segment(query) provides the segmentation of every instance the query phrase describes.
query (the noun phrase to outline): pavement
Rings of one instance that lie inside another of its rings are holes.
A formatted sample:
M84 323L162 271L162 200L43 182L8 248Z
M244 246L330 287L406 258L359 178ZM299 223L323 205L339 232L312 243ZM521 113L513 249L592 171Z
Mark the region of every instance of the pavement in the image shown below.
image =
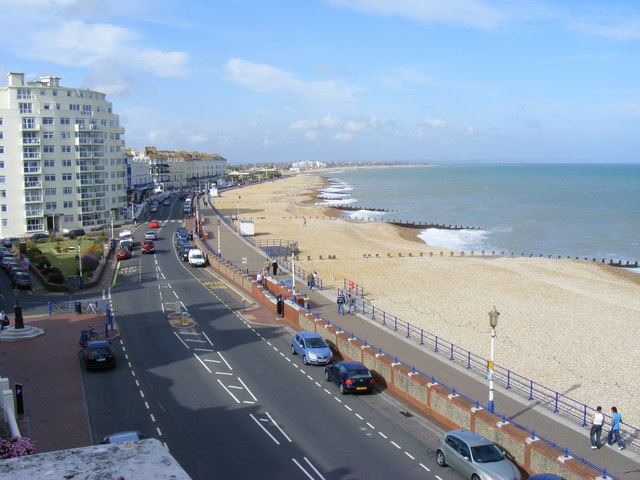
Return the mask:
M58 314L51 316L31 316L25 310L25 323L45 329L45 335L22 342L0 342L0 376L9 378L13 389L15 383L23 383L25 414L21 422L21 433L33 439L40 453L92 444L81 379L80 364L75 356L68 356L68 350L78 349L79 330L87 326L100 324L101 316L82 314ZM297 290L308 296L312 312L354 334L358 337L424 372L435 376L437 380L472 398L485 399L488 389L486 380L404 338L361 315L338 315L335 303L336 290L309 290L303 281L296 281ZM598 450L591 450L587 427L582 427L573 420L553 413L548 409L521 396L497 387L495 400L496 412L535 431L536 435L553 440L559 446L622 479L640 479L640 456L635 448L630 447L622 451L606 446ZM249 272L257 272L264 266L267 256L244 240L223 222L218 226L218 217L210 206L199 203L199 212L204 218L204 228L208 236L207 242L212 251L217 251L219 245L223 259ZM257 306L245 313L249 320L259 323L277 323L281 322L269 308ZM88 291L101 291L111 285L116 266L115 260L108 262L97 285ZM13 299L7 300L4 294L0 298L0 307L12 312ZM45 292L34 284L34 295ZM291 275L286 273L280 276L283 280ZM221 212L228 216L237 212Z

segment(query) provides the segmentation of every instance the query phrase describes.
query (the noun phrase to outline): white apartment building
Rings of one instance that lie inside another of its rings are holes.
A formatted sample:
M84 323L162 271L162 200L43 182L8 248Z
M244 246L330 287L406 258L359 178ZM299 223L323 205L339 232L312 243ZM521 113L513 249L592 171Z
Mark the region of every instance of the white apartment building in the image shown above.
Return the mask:
M213 153L178 151L160 151L153 147L146 147L143 157L148 159L150 167L151 176L155 186L163 188L199 187L208 188L210 183L225 179L227 175L227 160L219 154Z
M0 87L0 237L21 236L50 231L64 232L74 228L91 228L108 224L112 215L116 221L122 218L122 210L127 204L127 173L124 149L124 130L119 124L119 117L112 112L112 105L103 93L85 89L61 87L59 77L41 77L39 81L25 82L24 73L8 73L8 87Z

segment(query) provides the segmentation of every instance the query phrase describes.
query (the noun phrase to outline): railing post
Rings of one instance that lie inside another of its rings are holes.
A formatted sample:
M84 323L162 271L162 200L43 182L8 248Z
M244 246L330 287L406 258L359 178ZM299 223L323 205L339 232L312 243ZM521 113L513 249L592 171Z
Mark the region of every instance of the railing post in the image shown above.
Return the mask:
M587 405L585 404L582 406L584 407L583 418L582 427L585 427L587 423L586 424L587 412Z
M453 360L454 359L454 355L453 353L454 349L454 345L452 344L451 343L450 354L450 360Z
M533 380L530 380L530 393L528 401L529 400L533 400Z
M438 352L438 338L436 335L435 340L435 345L434 352Z
M559 394L556 390L555 395L555 402L554 409L553 413L557 413L558 411L558 404Z
M48 315L50 316L52 313L52 305L50 301L48 303Z
M472 352L468 351L467 358L468 356L467 369L471 369L471 353Z
M423 337L424 333L424 330L420 329L420 345L424 345Z

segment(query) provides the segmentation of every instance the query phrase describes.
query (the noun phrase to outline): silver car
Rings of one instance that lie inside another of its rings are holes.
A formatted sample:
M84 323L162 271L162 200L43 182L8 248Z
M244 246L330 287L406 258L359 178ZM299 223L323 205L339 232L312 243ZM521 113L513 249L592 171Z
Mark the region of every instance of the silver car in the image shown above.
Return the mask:
M303 331L295 334L292 340L291 350L292 354L296 354L301 356L304 364L326 365L332 360L332 354L331 350L323 338L318 333L307 331Z
M445 433L439 440L436 453L436 462L442 467L449 466L462 474L464 478L474 480L521 480L521 475L517 467L505 457L504 452L494 443L488 439L471 431L461 430L455 430Z

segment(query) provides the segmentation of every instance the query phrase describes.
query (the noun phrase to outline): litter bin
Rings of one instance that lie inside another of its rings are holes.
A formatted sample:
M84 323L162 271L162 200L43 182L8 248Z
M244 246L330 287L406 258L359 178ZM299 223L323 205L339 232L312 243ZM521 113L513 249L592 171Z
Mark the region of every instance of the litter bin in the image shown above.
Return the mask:
M281 316L283 316L283 303L282 296L280 295L278 295L276 305L277 303L277 314Z
M75 313L80 314L82 313L82 308L81 303L80 301L76 301L75 304Z

